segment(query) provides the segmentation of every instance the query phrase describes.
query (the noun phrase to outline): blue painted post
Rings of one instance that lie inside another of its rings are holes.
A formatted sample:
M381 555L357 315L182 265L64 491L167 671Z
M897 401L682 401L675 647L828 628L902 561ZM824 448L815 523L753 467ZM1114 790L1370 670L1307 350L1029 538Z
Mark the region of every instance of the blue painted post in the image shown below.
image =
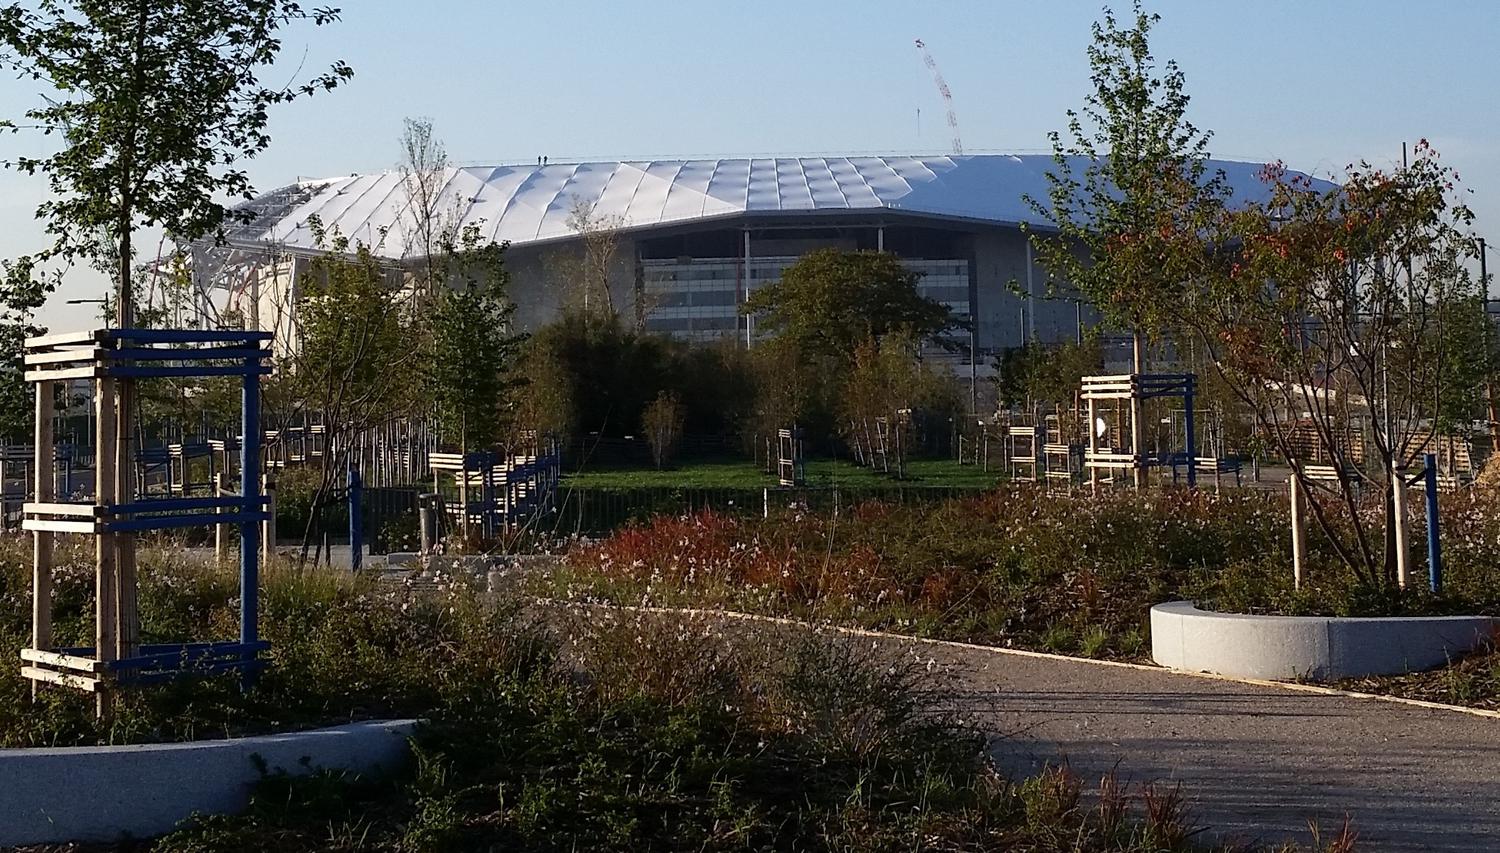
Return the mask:
M258 515L263 509L260 498L260 457L259 376L248 372L242 380L241 502L240 513L247 515ZM245 644L258 643L258 574L261 523L258 519L240 523L240 643ZM253 689L257 674L255 665L247 663L242 672L242 690ZM247 659L255 656L255 652L246 652Z
M1196 450L1194 404L1194 393L1191 378L1184 395L1187 466L1187 484L1189 488L1195 487L1197 482L1196 471Z
M362 516L361 512L362 482L357 466L351 464L348 473L348 498L349 532L351 555L351 568L354 573L359 573L362 568Z
M1430 588L1433 593L1441 592L1442 570L1439 531L1437 473L1436 454L1428 453L1425 457L1426 510L1427 514L1427 536Z

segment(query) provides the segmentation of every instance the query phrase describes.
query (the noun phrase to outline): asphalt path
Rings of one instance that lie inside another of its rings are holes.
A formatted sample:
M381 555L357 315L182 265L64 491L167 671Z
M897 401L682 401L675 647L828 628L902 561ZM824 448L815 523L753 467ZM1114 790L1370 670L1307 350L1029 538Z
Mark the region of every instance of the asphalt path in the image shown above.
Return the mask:
M1342 693L1210 678L1152 667L1132 666L834 630L902 657L914 656L927 665L934 703L989 736L991 753L1000 770L1017 779L1065 762L1088 788L1113 769L1128 784L1181 783L1192 824L1218 840L1276 845L1289 840L1307 845L1314 822L1328 841L1350 818L1361 851L1500 851L1500 718ZM809 629L796 622L699 611L696 617L726 618L766 636Z
M1351 816L1361 851L1500 851L1500 719L1377 700L1210 679L1156 669L1116 667L1081 661L1012 655L941 645L924 645L914 651L946 670L945 703L992 735L992 752L1000 768L1017 776L1063 761L1089 785L1116 766L1122 781L1182 783L1193 822L1219 838L1271 843L1309 840L1308 821L1317 821L1327 840Z

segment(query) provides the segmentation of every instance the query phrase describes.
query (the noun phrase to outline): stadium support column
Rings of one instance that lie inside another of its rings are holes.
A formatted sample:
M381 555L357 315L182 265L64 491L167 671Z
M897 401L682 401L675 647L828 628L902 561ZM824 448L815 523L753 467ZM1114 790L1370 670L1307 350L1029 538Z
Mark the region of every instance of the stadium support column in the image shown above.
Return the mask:
M978 274L979 266L977 249L975 245L976 238L970 236L968 244L967 263L968 317L970 325L970 413L978 415L977 372L977 362L979 337L980 309Z
M751 244L751 235L748 226L743 232L743 250L745 277L745 300L749 300L752 291ZM745 342L747 351L753 344L754 319L752 314L747 311L745 317Z
M644 332L647 326L647 316L649 312L646 295L643 259L639 243L636 243L634 253L634 272L633 293L637 330Z
M190 248L190 278L191 282L193 315L192 328L203 329L210 327L208 318L212 310L206 268L208 261L206 253L200 246L195 244Z
M259 303L260 299L260 279L261 273L259 268L252 266L249 272L248 291L248 310L244 312L243 324L246 329L260 331ZM274 271L274 262L266 266Z
M1026 307L1027 319L1026 340L1023 344L1036 338L1035 319L1034 257L1031 241L1023 235L1025 242L1027 303Z

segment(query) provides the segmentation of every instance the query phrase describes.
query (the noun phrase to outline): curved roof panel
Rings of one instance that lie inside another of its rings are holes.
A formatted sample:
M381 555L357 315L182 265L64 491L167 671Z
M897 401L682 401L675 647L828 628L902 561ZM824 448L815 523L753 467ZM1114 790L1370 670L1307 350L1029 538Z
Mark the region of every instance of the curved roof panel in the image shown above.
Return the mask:
M971 155L967 156L826 157L634 161L449 168L438 178L440 211L462 225L474 225L494 240L522 244L566 239L576 234L569 223L575 205L591 205L595 217L634 230L742 214L789 214L824 211L889 211L1000 224L1047 224L1029 206L1025 197L1045 197L1054 160L1050 155ZM309 182L281 189L248 203L261 213L252 227L236 229L230 241L237 246L275 244L294 249L317 249L308 222L316 215L326 228L366 244L388 258L416 256L407 234L415 224L405 180L398 171ZM1259 177L1262 164L1212 160L1211 168L1223 171L1236 198L1259 199L1266 193ZM296 198L278 211L269 210L276 198Z

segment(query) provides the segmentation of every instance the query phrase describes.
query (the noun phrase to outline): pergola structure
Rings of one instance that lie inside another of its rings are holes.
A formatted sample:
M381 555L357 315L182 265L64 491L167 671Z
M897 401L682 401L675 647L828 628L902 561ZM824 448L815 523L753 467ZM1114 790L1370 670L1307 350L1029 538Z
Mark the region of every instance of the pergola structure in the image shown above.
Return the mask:
M271 333L256 331L107 329L27 339L25 380L36 384L36 430L33 501L24 504L23 528L34 533L32 646L21 651L23 675L35 682L61 685L95 693L99 715L107 714L114 691L124 684L168 680L183 675L239 670L246 688L253 684L259 653L269 646L258 638L258 558L261 524L270 518L260 491L260 377L269 373ZM139 494L130 471L129 436L116 434L116 395L141 378L238 376L242 381L242 428L239 494L149 497ZM240 637L233 641L141 645L134 540L136 532L237 523L240 534ZM93 382L97 457L95 497L91 502L59 501L55 495L53 409L58 384L82 379ZM95 643L90 647L57 647L52 634L53 545L57 532L93 536L96 556Z
M1180 461L1186 465L1187 485L1196 486L1196 452L1194 430L1194 399L1196 391L1196 377L1192 374L1132 374L1083 376L1081 397L1086 402L1089 438L1083 461L1092 488L1097 488L1101 473L1111 480L1117 472L1131 471L1133 485L1138 488L1145 487L1149 467ZM1160 457L1149 454L1144 447L1144 402L1156 398L1181 399L1185 416L1186 452L1169 454ZM1099 417L1100 403L1112 403L1113 425ZM1121 410L1128 407L1128 416Z

